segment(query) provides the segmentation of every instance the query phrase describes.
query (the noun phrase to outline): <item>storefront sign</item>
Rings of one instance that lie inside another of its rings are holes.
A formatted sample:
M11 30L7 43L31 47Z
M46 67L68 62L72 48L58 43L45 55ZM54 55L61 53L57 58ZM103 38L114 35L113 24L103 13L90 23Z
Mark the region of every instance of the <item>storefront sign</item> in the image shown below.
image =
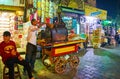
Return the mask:
M87 5L85 5L85 15L88 16L95 16L95 17L100 19L103 20L107 19L107 11L105 10L100 9Z

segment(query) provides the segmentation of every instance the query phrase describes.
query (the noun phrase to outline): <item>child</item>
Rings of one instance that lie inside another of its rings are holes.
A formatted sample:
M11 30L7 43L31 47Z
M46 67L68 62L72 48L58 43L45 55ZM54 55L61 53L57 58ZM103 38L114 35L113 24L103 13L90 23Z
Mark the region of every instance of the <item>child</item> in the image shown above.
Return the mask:
M9 79L14 79L14 64L18 64L22 65L26 68L28 73L29 79L34 79L31 72L31 68L28 62L25 61L20 55L17 51L16 46L14 41L10 40L11 36L10 32L9 31L5 31L3 34L3 40L0 44L0 55L2 58L3 63L9 68Z

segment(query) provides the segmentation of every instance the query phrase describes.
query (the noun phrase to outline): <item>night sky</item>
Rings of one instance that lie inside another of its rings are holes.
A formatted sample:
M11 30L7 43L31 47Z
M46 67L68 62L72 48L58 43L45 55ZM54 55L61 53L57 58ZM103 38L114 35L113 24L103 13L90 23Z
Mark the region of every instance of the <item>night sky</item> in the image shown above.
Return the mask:
M115 19L117 14L117 9L118 11L117 7L118 3L119 0L96 0L97 8L103 9L108 11L107 12L108 16L109 16Z

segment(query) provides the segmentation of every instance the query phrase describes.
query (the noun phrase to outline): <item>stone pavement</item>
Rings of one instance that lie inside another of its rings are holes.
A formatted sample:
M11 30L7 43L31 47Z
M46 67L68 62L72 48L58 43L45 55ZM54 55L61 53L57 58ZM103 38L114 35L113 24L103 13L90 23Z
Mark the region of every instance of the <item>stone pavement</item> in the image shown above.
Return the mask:
M120 54L116 54L119 53L117 49L110 49L102 48L100 49L89 49L89 50L84 56L79 59L81 59L81 63L79 68L78 70L78 74L80 78L81 79L120 79Z
M80 63L78 68L73 70L71 70L68 66L68 71L67 69L66 73L62 74L58 74L53 71L46 69L46 67L41 63L41 59L37 59L36 61L35 70L38 72L34 74L35 78L36 79L120 79L120 47L115 47L117 48L100 48L98 49L88 48L86 52L83 50L82 50L78 53L75 54L78 55L80 59ZM0 59L0 79L2 79L2 71L3 65ZM24 68L20 66L21 71L22 79L28 79L26 75L25 77L22 73L22 68ZM24 55L23 56L24 58Z

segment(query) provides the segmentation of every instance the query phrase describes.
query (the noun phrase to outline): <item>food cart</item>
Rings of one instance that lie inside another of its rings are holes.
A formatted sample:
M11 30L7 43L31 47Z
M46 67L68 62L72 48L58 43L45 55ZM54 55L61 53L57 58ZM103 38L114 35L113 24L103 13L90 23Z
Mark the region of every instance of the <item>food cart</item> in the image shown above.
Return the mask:
M70 41L58 43L50 44L51 43L47 44L44 44L42 47L42 61L44 65L48 68L48 67L52 67L53 66L56 72L59 73L63 73L65 72L67 67L67 63L69 63L70 67L73 68L77 68L77 65L78 67L80 61L77 55L73 54L76 53L78 50L78 43L83 42L85 41L83 40L77 40L75 41Z
M40 46L41 44L42 50L42 61L43 63L47 68L52 67L53 67L53 68L56 72L62 74L60 73L64 73L66 70L67 66L70 66L72 68L77 68L79 64L80 61L78 56L74 54L77 52L78 52L78 44L82 42L84 42L84 40L83 39L75 40L68 40L68 31L65 27L65 24L63 23L59 23L55 25L54 24L54 29L53 27L49 29L47 27L44 34L44 38L43 40L45 41L41 41Z

